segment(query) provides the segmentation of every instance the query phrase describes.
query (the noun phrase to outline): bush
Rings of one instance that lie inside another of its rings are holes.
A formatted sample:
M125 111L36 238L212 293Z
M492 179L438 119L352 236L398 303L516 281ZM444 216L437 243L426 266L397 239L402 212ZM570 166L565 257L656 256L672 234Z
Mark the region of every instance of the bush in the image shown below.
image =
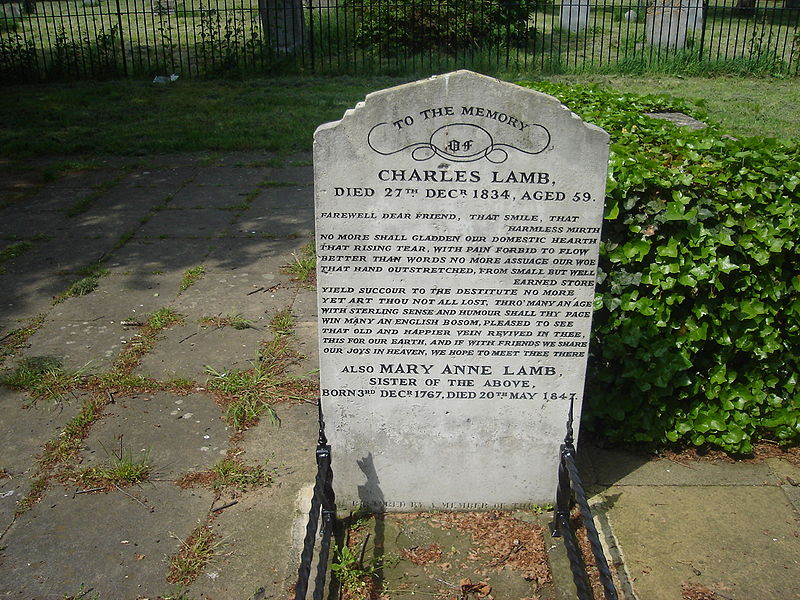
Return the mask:
M656 443L676 442L718 447L733 453L749 453L755 440L766 437L785 445L800 440L800 388L796 387L800 368L800 251L800 148L796 142L756 138L734 140L713 127L695 132L643 115L644 111L671 110L697 112L682 103L663 98L606 92L598 89L536 84L535 88L553 94L588 121L607 129L612 140L604 224L587 385L584 425L611 440Z
M434 51L454 52L466 49L477 49L484 45L511 38L518 41L526 39L528 30L528 17L536 7L539 0L397 0L390 2L377 2L357 0L350 4L361 18L355 37L357 45L381 49L386 53L406 51L412 53Z

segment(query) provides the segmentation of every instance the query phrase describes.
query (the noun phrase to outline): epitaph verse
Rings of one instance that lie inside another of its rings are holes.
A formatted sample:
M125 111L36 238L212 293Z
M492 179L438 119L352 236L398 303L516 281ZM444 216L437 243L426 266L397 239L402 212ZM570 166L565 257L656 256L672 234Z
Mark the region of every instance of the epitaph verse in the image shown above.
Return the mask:
M608 156L608 136L603 130L587 124L552 97L464 70L374 93L338 121L321 126L315 134L314 155L320 337L321 398L331 447L338 506L364 505L374 510L466 509L497 508L551 502L554 496L558 456L571 403L579 420L589 339Z

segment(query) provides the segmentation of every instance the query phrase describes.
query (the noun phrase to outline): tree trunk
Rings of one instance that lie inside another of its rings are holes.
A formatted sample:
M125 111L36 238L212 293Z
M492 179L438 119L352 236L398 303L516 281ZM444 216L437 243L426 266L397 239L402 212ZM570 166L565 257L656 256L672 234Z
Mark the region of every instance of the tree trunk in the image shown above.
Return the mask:
M259 0L259 12L265 39L274 50L283 53L291 52L303 45L305 36L304 11L302 0Z

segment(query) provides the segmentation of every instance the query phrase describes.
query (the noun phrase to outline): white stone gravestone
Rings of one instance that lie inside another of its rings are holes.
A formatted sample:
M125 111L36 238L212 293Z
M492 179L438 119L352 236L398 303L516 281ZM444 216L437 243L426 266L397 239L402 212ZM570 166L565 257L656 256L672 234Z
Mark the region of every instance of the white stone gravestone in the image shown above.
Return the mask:
M686 46L686 38L689 14L688 0L654 0L647 8L645 25L647 42L660 48L681 49Z
M559 452L571 403L579 420L590 328L607 167L608 135L583 121L552 97L467 71L460 71L370 94L339 121L323 125L315 132L314 151L320 341L321 397L332 453L337 504L343 508L361 505L380 511L501 508L553 501Z
M583 31L587 26L590 13L589 0L563 0L561 4L560 13L560 24L561 28L575 32Z

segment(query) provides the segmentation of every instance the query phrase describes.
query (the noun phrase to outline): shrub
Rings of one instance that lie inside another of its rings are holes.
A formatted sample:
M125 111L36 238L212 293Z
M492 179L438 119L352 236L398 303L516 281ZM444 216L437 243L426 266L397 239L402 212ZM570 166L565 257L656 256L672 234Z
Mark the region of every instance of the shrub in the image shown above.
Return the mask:
M713 127L695 132L644 115L644 111L668 110L696 111L682 103L666 99L544 84L534 87L556 96L586 120L607 129L612 139L604 225L587 382L585 425L612 440L657 443L677 442L718 447L733 453L748 453L757 439L766 437L785 445L800 440L800 389L796 386L800 367L800 251L800 148L796 142L756 138L735 140Z
M356 0L350 4L362 18L355 35L357 45L382 49L386 53L406 51L414 53L437 50L447 52L479 48L485 44L511 38L518 40L526 38L528 27L528 16L536 7L538 0L398 0L391 2L377 2Z

